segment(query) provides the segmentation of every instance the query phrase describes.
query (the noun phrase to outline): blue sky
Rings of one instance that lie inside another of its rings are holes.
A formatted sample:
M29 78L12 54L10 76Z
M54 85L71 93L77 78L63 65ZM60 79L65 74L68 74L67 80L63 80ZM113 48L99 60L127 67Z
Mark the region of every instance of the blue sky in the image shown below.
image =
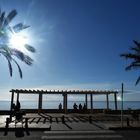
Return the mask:
M52 89L107 89L120 90L122 81L124 82L125 90L132 90L131 94L126 95L126 100L140 100L140 95L138 92L140 88L140 84L135 87L135 82L139 74L139 70L135 70L127 72L124 69L129 62L119 56L121 53L128 52L129 47L133 45L133 39L140 41L140 13L139 9L140 1L138 0L65 0L0 0L0 6L2 10L9 12L13 9L17 9L18 14L11 24L14 24L22 21L31 26L27 31L28 35L30 39L29 43L35 47L38 53L33 54L34 62L33 66L29 67L24 64L19 62L23 71L23 79L20 79L16 66L14 66L14 73L12 78L10 77L6 60L0 55L0 74L1 72L0 81L0 99L10 99L9 90L13 88L29 88Z

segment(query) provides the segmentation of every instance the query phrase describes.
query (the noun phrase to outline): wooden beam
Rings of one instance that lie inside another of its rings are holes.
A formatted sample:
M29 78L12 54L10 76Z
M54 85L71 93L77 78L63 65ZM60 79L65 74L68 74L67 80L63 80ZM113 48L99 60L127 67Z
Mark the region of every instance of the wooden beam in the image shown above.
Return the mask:
M113 94L118 91L114 91L100 90L28 90L24 89L26 90L22 89L12 89L10 92L14 91L15 93L30 94L40 94L38 93L45 94L91 94L100 95L104 95L108 93L109 94Z
M93 96L94 95L90 94L90 98L91 110L91 114L93 111Z
M64 113L67 113L67 94L63 94L63 105Z
M107 106L107 111L109 108L109 96L110 95L106 94L106 98Z
M88 107L87 96L87 94L85 94L85 102L87 109Z
M12 91L11 98L11 103L10 112L11 110L10 117L10 121L12 121L12 112L14 99L14 91Z
M117 110L118 109L117 104L117 93L114 93L114 98L115 106L115 110Z
M38 105L38 109L41 110L42 108L42 94L39 94Z
M17 93L17 101L19 101L19 93Z

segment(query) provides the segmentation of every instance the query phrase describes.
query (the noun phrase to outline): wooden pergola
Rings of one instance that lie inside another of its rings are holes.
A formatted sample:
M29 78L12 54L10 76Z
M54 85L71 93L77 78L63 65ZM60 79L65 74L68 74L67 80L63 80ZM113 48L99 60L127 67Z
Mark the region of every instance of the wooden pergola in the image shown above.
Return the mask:
M41 95L45 94L49 94L54 95L58 94L63 95L63 107L64 113L67 113L67 111L68 97L66 96L71 95L85 95L85 103L87 107L88 105L88 94L90 97L90 108L92 113L93 109L93 95L105 95L106 97L106 102L107 104L106 109L109 109L109 95L114 95L114 100L115 110L117 110L117 95L118 91L98 90L64 90L66 91L62 90L31 90L17 89L13 89L9 91L13 94L11 94L11 110L12 112L12 107L14 100L14 95L17 94L17 102L19 99L19 95L22 94L38 94L38 110L41 110L42 108L42 104L43 96Z

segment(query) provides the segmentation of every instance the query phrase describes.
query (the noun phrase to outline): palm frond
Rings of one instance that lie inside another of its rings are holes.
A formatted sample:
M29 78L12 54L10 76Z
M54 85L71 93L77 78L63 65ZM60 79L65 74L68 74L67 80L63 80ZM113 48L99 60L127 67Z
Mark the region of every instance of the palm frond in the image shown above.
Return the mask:
M134 40L133 41L136 46L136 47L140 48L140 43L138 41Z
M22 61L28 65L32 65L33 61L33 59L29 56L27 55L23 52L15 48L14 49L10 46L8 41L10 38L9 32L10 34L13 33L17 33L23 30L24 29L31 27L27 25L22 24L24 23L19 23L14 26L10 26L10 23L14 18L17 14L17 11L15 9L10 12L7 16L5 16L5 12L2 12L0 8L0 39L5 43L1 44L0 45L0 55L2 55L7 59L8 63L9 70L10 74L11 77L13 72L11 61L12 63L12 61L17 65L20 76L21 79L23 77L22 72L22 71L19 64L17 62L15 58L15 57L19 59L21 61ZM33 53L36 52L35 48L27 44L26 43L24 47L29 51Z
M134 40L133 41L135 45L135 46L130 48L130 50L134 51L134 53L126 53L119 55L122 57L127 58L125 59L130 59L134 62L129 63L131 64L129 65L124 69L127 70L128 70L140 68L140 43L138 41ZM136 81L135 85L137 85L140 81L140 76L139 76Z
M10 75L12 77L13 70L12 69L11 60L5 53L1 53L3 54L4 57L5 55L6 60L7 58L8 64Z
M20 23L18 24L17 24L14 26L13 27L14 32L17 33L24 29L31 27L27 25L22 24L24 23Z
M20 78L24 77L22 75L22 71L19 65L15 59L12 59L15 63L17 66L19 71L20 77Z
M35 52L36 52L35 48L27 44L24 45L27 50L34 53Z
M2 30L2 26L5 18L5 12L2 12L0 19L0 27Z
M136 81L135 85L137 85L140 81L140 76L139 76Z
M24 58L24 62L28 65L32 65L33 61L33 59L27 55L25 55Z
M1 24L1 7L0 9L0 26ZM1 25L0 27L1 29Z
M27 55L20 51L16 49L11 49L12 55L16 56L17 58L24 62L28 65L32 65L33 59Z
M7 59L8 61L8 63L10 75L12 78L12 67L11 63L9 59Z
M4 55L10 59L12 58L11 55L11 50L7 45L3 45L2 48L1 52L4 54L2 55Z
M12 56L13 55L15 56L22 61L24 61L24 53L16 49L11 49Z
M5 12L2 12L1 15L0 19L2 22L3 24L5 17Z
M131 47L130 50L134 50L136 53L140 53L140 48L135 47Z
M127 54L122 54L119 56L124 57L127 59L133 59L140 60L140 55L129 53L125 53Z
M124 69L127 70L136 69L140 67L140 64L131 64Z
M2 26L6 27L12 20L17 14L17 11L15 9L11 11L6 18L4 22L4 25Z

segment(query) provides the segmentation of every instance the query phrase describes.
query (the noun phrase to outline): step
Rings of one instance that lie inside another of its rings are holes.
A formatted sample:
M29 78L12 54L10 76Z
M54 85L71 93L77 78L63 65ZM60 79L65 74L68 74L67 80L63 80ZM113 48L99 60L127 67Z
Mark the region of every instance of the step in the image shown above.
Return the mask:
M41 137L39 136L30 136L22 137L8 136L0 136L0 140L16 140L20 139L21 140L26 140L24 139L29 140L41 140Z
M113 134L116 132L112 130L96 130L94 131L44 131L45 134L50 135L70 135L68 134L73 135L77 135L82 134L86 135L91 134L91 135L98 134Z
M77 140L77 139L81 140L82 139L87 139L85 140L90 139L102 139L100 138L104 139L107 138L105 139L114 138L124 138L120 135L84 135L80 134L82 135L69 135L63 136L65 135L57 136L59 135L55 136L42 136L41 139L42 139L46 140L44 139L49 140L72 140L76 139Z

